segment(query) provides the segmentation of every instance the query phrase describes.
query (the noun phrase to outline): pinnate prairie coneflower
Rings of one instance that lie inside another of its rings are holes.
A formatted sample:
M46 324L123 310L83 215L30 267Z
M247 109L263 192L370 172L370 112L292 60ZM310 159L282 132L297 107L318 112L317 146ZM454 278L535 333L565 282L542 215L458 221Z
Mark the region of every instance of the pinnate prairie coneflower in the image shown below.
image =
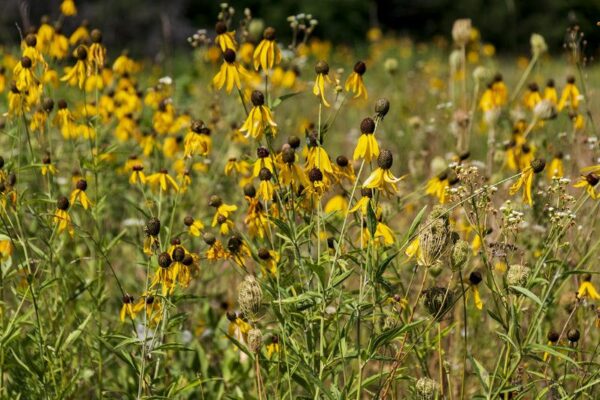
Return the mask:
M572 110L577 110L579 106L580 98L580 92L575 83L575 77L570 75L567 79L567 82L561 94L560 100L557 107L559 112L567 106Z
M41 52L37 49L37 38L35 34L31 33L25 37L24 46L22 56L30 59L32 64L32 68L34 68L38 65L41 65L44 72L48 67Z
M555 106L557 106L558 102L558 98L557 91L555 85L555 81L552 79L548 79L544 92L543 98L548 101Z
M71 218L68 212L70 205L69 201L66 197L62 196L57 199L57 208L54 214L54 222L57 228L57 233L67 232L72 238L74 235L74 228L72 224Z
M551 179L554 177L561 178L564 176L564 165L563 161L564 155L561 151L555 153L549 165L547 173L548 178Z
M55 125L59 127L59 128L64 139L73 139L77 138L77 128L74 122L74 118L67 106L66 100L60 99L57 104L57 110L56 115L53 121Z
M159 236L161 225L161 221L157 218L151 218L146 224L144 229L145 237L143 245L143 250L146 255L151 255L158 249L159 245Z
M132 319L135 319L136 315L134 311L134 306L133 302L134 300L133 296L132 296L128 294L124 294L122 298L122 305L119 316L121 322L125 321L126 316L128 316Z
M358 61L355 65L352 72L347 79L345 83L345 89L346 91L354 93L354 98L364 97L365 100L368 99L368 94L363 80L363 76L366 71L366 64L362 61Z
M446 169L430 179L427 183L425 192L429 195L433 196L437 198L440 204L446 204L447 194L446 190L449 186L449 175L453 172L448 169Z
M394 194L399 191L397 184L403 177L398 178L394 176L390 170L393 164L393 156L390 150L384 149L380 153L377 159L377 167L366 180L363 184L363 188L377 189L389 194Z
M31 58L23 56L20 61L16 63L13 69L13 79L15 80L18 91L23 92L27 91L38 85L38 80L35 76L33 70L33 62Z
M68 71L60 80L67 83L72 86L77 85L81 89L82 89L86 78L88 74L88 64L87 62L88 52L86 47L80 44L75 51L75 56L77 60L75 65L68 70Z
M361 134L358 140L358 142L353 154L353 160L363 159L369 163L374 159L378 157L380 152L378 143L374 135L376 124L372 118L368 117L363 119L360 125Z
M200 220L196 219L195 219L191 216L189 215L184 218L184 224L188 229L188 233L189 233L194 236L199 237L201 232L204 228L204 226Z
M102 44L102 33L99 29L95 29L91 31L90 37L92 42L89 48L89 61L92 66L98 70L103 68L105 63L106 55L106 48Z
M538 103L542 101L542 97L540 93L538 84L534 82L528 85L528 89L525 93L523 99L523 103L526 108L532 111Z
M263 274L269 273L274 276L277 272L277 266L280 259L279 253L273 250L270 250L266 248L260 248L258 251L258 257L260 261Z
M179 186L173 177L169 175L168 170L162 168L161 170L146 177L146 183L154 190L159 190L163 192L168 192L171 188L174 192L178 192L180 190Z
M235 40L235 31L228 31L227 24L222 21L218 21L215 26L215 30L217 35L215 39L215 44L224 52L229 49L235 51L237 44Z
M86 18L81 23L73 32L68 39L71 46L75 46L80 44L85 43L90 41L89 22Z
M275 28L269 27L264 30L263 38L254 51L253 58L254 69L258 71L260 66L265 71L272 69L273 67L281 62L281 53L275 41Z
M307 136L307 144L305 150L306 161L305 165L305 169L308 170L315 168L320 169L325 174L333 175L334 172L332 164L329 156L325 149L321 145L317 132L314 132ZM323 177L327 180L327 176Z
M239 90L241 89L241 81L240 76L244 77L248 74L245 68L236 61L236 54L234 50L230 49L226 49L223 54L223 62L218 73L214 77L212 81L214 87L218 90L222 89L224 85L228 94L231 92L234 86Z
M471 290L473 294L474 302L477 309L482 310L483 306L480 295L478 287L482 280L482 274L478 271L474 271L470 273L468 280Z
M590 198L595 199L599 198L598 194L596 191L596 187L600 181L600 176L594 172L590 172L585 175L580 177L577 182L572 186L574 187L581 188L585 188Z
M364 188L364 186L361 190L361 199L356 203L354 207L349 210L349 212L353 213L360 210L363 217L367 216L368 208L370 202L373 196L373 190L369 188Z
M534 175L539 173L543 171L545 167L545 160L541 159L534 159L530 164L530 165L523 169L517 181L510 187L509 192L510 195L513 195L523 188L523 201L531 206L533 205L532 194L533 179Z
M273 174L274 170L273 160L270 156L270 152L265 146L261 146L257 148L257 159L253 165L252 177L258 177L262 168L268 168Z
M600 300L600 295L594 286L591 281L592 277L588 272L582 276L582 280L578 289L577 296L579 298L588 298L592 300Z
M216 209L212 222L212 227L216 226L218 221L219 216L223 216L223 217L227 218L234 212L239 208L235 205L229 205L224 203L220 197L216 195L212 195L209 199L208 205Z
M202 120L192 121L189 130L184 139L184 154L186 157L190 157L194 155L207 156L211 153L212 147L211 131Z
M274 191L274 186L272 182L273 173L267 168L262 168L259 173L259 179L260 181L257 194L259 198L266 202L266 201L270 201L273 199Z
M162 294L164 297L168 294L172 294L174 290L175 286L175 282L172 276L173 268L172 269L173 261L171 256L168 252L164 252L158 255L158 266L150 285L151 288L160 285Z
M138 182L143 185L145 184L147 179L146 176L143 171L144 167L141 163L141 160L140 162L132 166L131 170L131 174L129 178L129 183L135 186Z
M46 174L55 175L57 171L57 170L55 166L52 162L50 154L46 154L42 159L41 173L45 176Z
M313 94L319 98L326 107L330 106L325 97L325 83L332 84L331 78L329 76L329 65L324 61L322 60L316 63L315 70L316 74L317 74L313 88Z
M70 204L75 204L78 199L81 204L86 210L92 206L92 203L86 193L87 187L87 181L84 179L80 179L77 183L75 188L72 192L70 196Z
M292 186L296 191L301 186L307 187L310 183L304 169L299 166L296 162L298 157L296 153L292 148L288 146L282 152L282 164L279 170L279 184L285 186Z
M253 106L248 115L247 119L239 130L247 137L251 136L259 142L268 127L268 132L274 136L277 132L277 125L274 120L271 111L265 104L264 94L258 90L254 90L251 95L251 101Z

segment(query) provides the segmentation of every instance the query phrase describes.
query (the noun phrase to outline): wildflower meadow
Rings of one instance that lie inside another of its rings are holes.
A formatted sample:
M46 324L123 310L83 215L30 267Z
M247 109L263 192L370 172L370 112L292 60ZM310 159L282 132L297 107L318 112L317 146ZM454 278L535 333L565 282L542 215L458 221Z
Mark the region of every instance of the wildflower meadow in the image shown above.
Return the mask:
M565 17L563 46L549 46L542 31L532 33L523 53L499 52L466 14L444 35L421 41L365 23L362 43L352 47L317 35L321 16L296 10L278 30L247 8L222 3L210 26L201 26L166 61L128 52L128 43L105 43L101 20L82 20L77 10L85 0L62 0L57 8L28 27L12 26L14 41L0 44L0 396L4 399L554 399L600 399L600 185L599 101L600 69L594 60L599 44L587 40L586 32Z

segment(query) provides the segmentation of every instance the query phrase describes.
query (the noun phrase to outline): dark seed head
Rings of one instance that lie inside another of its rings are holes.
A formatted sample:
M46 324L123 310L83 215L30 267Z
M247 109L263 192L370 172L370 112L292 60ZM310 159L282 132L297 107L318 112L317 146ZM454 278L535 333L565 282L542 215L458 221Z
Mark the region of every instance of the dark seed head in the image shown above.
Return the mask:
M194 218L193 217L188 215L184 219L184 224L189 227L190 226L192 226L194 222Z
M236 59L236 53L232 49L228 49L224 52L223 56L225 61L230 64L234 63Z
M391 168L393 164L393 156L390 150L384 149L380 151L380 153L377 160L377 163L379 167L385 170L387 170Z
M8 185L12 187L16 185L17 181L17 177L15 173L13 172L11 172L8 176Z
M265 158L269 156L269 151L266 147L262 146L261 146L257 148L257 156L260 158Z
M85 191L87 188L87 182L85 179L81 179L77 181L76 188L82 191Z
M237 253L240 249L243 243L242 238L235 234L229 238L227 245L228 250L232 253Z
M223 33L227 32L227 26L224 22L220 21L216 23L215 28L217 35L223 34Z
M150 295L146 297L145 301L146 305L151 305L153 304L155 299L154 296Z
M217 217L217 220L218 224L223 224L227 222L227 217L221 214L220 213Z
M467 149L467 151L464 151L459 154L459 160L462 161L463 161L469 158L470 157L470 153Z
M482 280L482 276L480 272L478 271L474 271L470 273L469 278L469 282L473 285L478 285Z
M223 203L221 198L217 195L212 195L209 199L209 206L216 208L220 207Z
M59 110L68 108L67 107L67 103L66 100L62 99L58 100L58 108Z
M532 92L537 92L539 91L539 87L537 83L533 82L528 85L528 89Z
M497 82L501 82L503 81L503 77L501 73L496 73L493 79L494 82L499 83Z
M315 72L318 74L324 74L324 75L328 74L329 70L329 66L326 61L321 60L319 61L318 61L315 67Z
M559 159L563 159L564 155L562 151L557 151L554 155L555 158Z
M327 245L329 249L335 249L335 244L336 242L334 237L328 237L327 240Z
M37 43L37 39L35 35L30 33L26 36L25 41L28 47L35 47Z
M361 121L360 127L361 133L366 134L370 134L374 132L375 128L375 122L372 118L368 117Z
M366 71L366 64L362 61L358 61L355 65L353 69L355 73L362 76Z
M312 183L317 182L319 182L323 180L323 175L322 171L318 168L313 168L309 171L308 176L309 178Z
M189 254L185 254L184 259L183 257L182 263L187 266L188 266L192 265L194 261L193 257Z
M57 208L61 210L66 211L69 207L69 200L64 196L62 196L58 198L57 203Z
M336 163L339 167L344 168L348 166L349 162L348 158L342 155L341 155L336 158Z
M252 184L248 183L250 184L246 184L243 189L244 195L248 197L253 198L256 196L256 191L255 187Z
M95 43L101 43L102 41L102 32L98 29L93 29L90 34L92 42Z
M376 101L375 106L375 111L380 118L384 117L389 111L390 107L390 103L387 99L383 98L381 98Z
M592 277L590 273L586 273L582 275L582 280L585 282L590 282Z
M3 157L1 155L0 157L0 169L2 169L4 167L5 163L5 161Z
M600 180L600 176L592 172L589 172L585 177L586 180L591 187L596 186Z
M365 187L361 188L361 193L362 197L366 197L371 198L373 197L373 189L369 188L363 188Z
M76 58L81 61L85 61L87 58L88 53L87 50L84 46L79 46L76 51L75 54Z
M272 178L272 172L267 168L262 167L259 173L259 179L262 181L270 181Z
M200 120L196 120L191 123L191 130L196 133L201 133L202 128L205 126L204 122Z
M42 107L45 112L49 113L53 110L54 106L54 101L50 98L45 98L42 103Z
M169 268L172 262L171 256L166 252L162 252L158 257L158 263L160 267L165 268Z
M263 260L269 260L271 257L271 255L267 248L260 248L258 251L258 257Z
M173 250L172 257L174 261L179 262L183 261L183 260L185 256L185 251L180 245Z
M546 163L544 159L535 159L531 162L531 166L535 174L542 172L544 170Z
M547 84L546 82L546 86L550 88L554 88L555 87L555 83L554 79L548 79Z
M566 81L567 81L568 84L574 84L575 82L575 77L573 75L569 75L571 76L568 76Z
M293 164L295 161L295 153L293 149L292 148L288 148L282 152L282 159L284 163L289 164Z
M300 145L300 138L297 137L297 136L291 135L293 136L289 136L288 140L288 144L294 149L298 148Z
M265 100L264 95L261 91L255 90L254 90L251 95L251 100L253 105L256 106L260 106L264 105Z
M208 232L206 232L205 234L204 232L203 239L204 241L207 245L211 246L216 242L216 238L215 237L212 233Z
M231 322L234 322L237 318L237 316L235 312L228 311L226 314L227 319Z
M560 334L557 332L552 330L547 334L547 338L549 342L555 343L559 340Z
M276 36L275 33L276 33L275 29L271 27L267 27L264 31L263 35L264 39L271 41L275 40Z
M151 236L158 236L161 226L160 220L157 218L151 218L147 223L145 227L145 231L146 235Z
M29 57L25 56L21 58L21 63L22 67L28 69L32 67L32 61Z
M580 337L580 333L578 329L574 328L572 329L570 329L567 333L567 337L569 341L570 342L575 343L579 341Z
M124 294L122 298L122 302L125 304L130 304L132 303L134 299L133 296L132 296L128 294Z

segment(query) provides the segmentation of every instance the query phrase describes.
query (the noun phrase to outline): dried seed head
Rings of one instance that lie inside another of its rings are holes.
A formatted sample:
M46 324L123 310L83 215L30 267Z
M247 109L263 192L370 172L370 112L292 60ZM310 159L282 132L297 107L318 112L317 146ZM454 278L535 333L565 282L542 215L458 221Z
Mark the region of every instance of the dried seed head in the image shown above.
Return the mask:
M270 181L272 178L272 172L267 168L263 167L259 172L259 179L262 181Z
M102 41L102 32L98 29L93 29L90 34L92 42L95 43L101 43Z
M166 252L162 252L158 257L158 263L161 268L165 268L165 269L170 267L172 263L172 259L170 255Z
M35 34L30 33L25 37L25 41L28 47L35 47L37 43L37 39Z
M471 35L472 24L470 19L457 19L454 23L452 30L452 36L454 41L460 46L465 46L469 42Z
M57 203L57 208L60 210L66 211L69 207L69 200L64 196L62 196L58 198Z
M524 286L526 283L530 273L530 268L519 264L515 264L510 266L507 273L506 278L508 285L513 286Z
M376 101L375 106L375 112L379 118L383 118L389 111L390 106L390 102L386 99L385 98L381 98Z
M261 146L257 148L257 156L260 158L265 158L269 156L269 151L266 147L262 146Z
M300 138L298 138L298 137L293 135L288 138L288 144L294 149L298 148L300 145Z
M382 149L384 150L381 150L379 155L377 159L377 163L379 167L385 170L389 170L392 167L393 163L393 156L391 151L386 149Z
M254 328L249 331L248 332L248 346L252 353L259 353L262 343L262 334L260 330L255 328Z
M567 333L567 337L570 343L576 343L579 341L580 337L580 333L578 329L572 328L574 329L570 329Z
M320 60L322 61L318 61L315 67L315 71L318 75L319 74L327 75L329 71L329 66L326 61Z
M185 251L181 246L177 246L173 251L172 256L173 260L177 262L182 262L185 257Z
M533 159L535 160L531 161L531 166L535 174L542 172L544 170L546 163L544 159Z
M45 98L42 103L42 108L45 112L49 113L53 110L54 106L54 101L50 98Z
M263 106L265 102L264 94L260 91L256 90L254 90L251 95L251 100L253 105L257 107L259 106Z
M361 133L366 134L371 134L374 132L375 128L375 122L372 118L368 117L361 121L360 127Z
M194 218L191 216L189 215L184 218L184 224L189 227L190 226L192 226L194 222Z
M216 208L220 207L223 203L221 198L217 195L212 195L209 199L209 206Z
M151 218L147 223L145 227L145 231L146 235L151 236L158 236L161 226L160 220L157 218Z
M262 300L262 290L255 277L251 275L247 275L238 288L238 301L241 311L250 318L256 318L260 312Z
M289 164L293 164L295 161L295 153L293 149L291 148L287 148L289 149L285 149L282 153L282 159L284 163Z
M208 232L207 232L203 234L203 240L207 245L211 246L216 242L216 238L215 237L212 233Z
M245 185L243 189L244 195L250 198L254 198L256 195L256 190L254 186L250 183L249 183Z
M239 235L235 234L228 239L227 246L228 249L231 253L236 254L239 252L243 244L243 240L242 239Z

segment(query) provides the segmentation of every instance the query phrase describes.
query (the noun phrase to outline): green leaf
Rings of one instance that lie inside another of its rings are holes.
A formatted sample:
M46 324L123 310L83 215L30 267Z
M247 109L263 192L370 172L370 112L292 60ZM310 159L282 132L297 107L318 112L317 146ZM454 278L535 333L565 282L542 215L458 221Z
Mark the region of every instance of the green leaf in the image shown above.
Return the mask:
M529 290L525 288L518 286L510 286L510 289L514 290L522 294L535 302L541 307L543 307L543 303L540 298Z
M424 206L417 215L413 221L410 227L405 235L404 242L406 243L412 239L418 227L422 221L424 217L427 206Z
M371 339L368 348L368 352L371 356L380 347L389 343L394 340L399 336L404 333L412 330L427 320L424 319L417 321L404 325L389 329L385 331Z
M276 108L280 105L286 100L302 93L304 93L301 91L299 92L289 93L276 98L272 102L270 106L272 110Z
M77 340L85 328L85 327L91 318L93 314L89 314L87 317L74 331L69 334L64 342L60 347L61 351L63 351L69 347L75 340Z
M534 344L529 345L526 349L534 352L547 353L551 355L564 360L574 365L578 365L578 363L570 357L563 353L558 350L572 351L573 349L565 347L560 346L556 346L552 347L546 345L540 344Z
M378 222L377 221L376 215L374 210L371 204L371 202L369 202L367 208L367 227L372 238L374 238Z
M489 391L489 373L485 367L476 359L473 356L469 355L470 360L474 364L475 370L484 388L484 391Z

